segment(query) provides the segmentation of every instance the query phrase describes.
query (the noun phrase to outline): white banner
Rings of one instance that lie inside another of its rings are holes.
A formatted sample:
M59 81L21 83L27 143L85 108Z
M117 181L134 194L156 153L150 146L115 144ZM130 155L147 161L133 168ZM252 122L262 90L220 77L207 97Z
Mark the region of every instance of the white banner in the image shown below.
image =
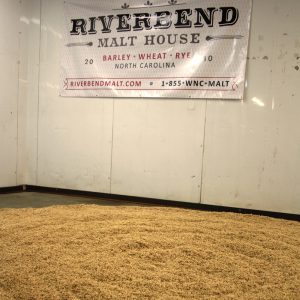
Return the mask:
M128 0L124 1L92 0L66 0L65 5L65 26L61 63L61 80L60 95L74 97L150 97L243 99L244 85L252 0Z

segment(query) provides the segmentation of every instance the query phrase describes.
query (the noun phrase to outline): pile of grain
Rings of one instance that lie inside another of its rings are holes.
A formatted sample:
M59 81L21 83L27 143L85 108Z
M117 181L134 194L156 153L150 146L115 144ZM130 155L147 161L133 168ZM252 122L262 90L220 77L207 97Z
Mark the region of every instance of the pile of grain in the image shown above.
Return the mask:
M300 283L300 224L296 222L280 220L264 217L226 213L214 213L161 207L75 205L71 206L57 206L39 209L0 209L0 299L190 299L299 299Z

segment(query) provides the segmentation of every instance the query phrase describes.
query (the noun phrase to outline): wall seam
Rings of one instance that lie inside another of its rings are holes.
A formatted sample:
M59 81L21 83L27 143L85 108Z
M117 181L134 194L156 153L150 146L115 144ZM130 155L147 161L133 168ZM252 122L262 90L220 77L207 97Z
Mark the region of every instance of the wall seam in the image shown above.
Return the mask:
M208 100L206 100L205 107L204 127L203 132L203 142L202 155L201 172L201 176L200 193L200 202L198 203L202 203L203 184L204 166L205 149L206 131L207 112L207 108Z
M111 151L110 172L110 189L109 187L110 195L112 192L112 183L113 161L113 156L114 140L114 125L115 109L115 98L113 98L113 106L112 123L112 127L111 136L112 140L111 145Z
M37 122L36 141L37 145L36 146L36 176L35 180L36 184L38 184L38 180L39 160L39 126L40 106L40 85L41 57L41 47L42 27L42 0L40 0L40 23L39 42L39 54L38 73L38 94L37 113Z
M21 50L21 39L20 37L21 33L20 29L21 30L20 24L19 22L18 35L18 58L17 63L18 65L17 78L17 123L16 143L17 144L16 151L16 185L18 185L19 164L19 153L20 153L19 149L20 145L19 136L19 115L20 95L20 70ZM21 15L21 11L22 1L19 1L19 18Z

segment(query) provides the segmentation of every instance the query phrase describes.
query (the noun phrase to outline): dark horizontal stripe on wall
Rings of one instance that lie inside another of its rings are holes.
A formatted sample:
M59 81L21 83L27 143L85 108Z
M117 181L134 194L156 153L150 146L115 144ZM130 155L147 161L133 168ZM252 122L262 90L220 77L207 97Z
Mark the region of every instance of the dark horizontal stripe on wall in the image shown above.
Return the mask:
M300 214L293 214L276 212L256 210L212 205L192 203L181 202L150 198L140 197L121 195L102 193L67 189L48 187L29 185L28 184L25 188L27 192L33 192L48 193L64 195L80 196L97 198L102 199L108 199L118 201L118 200L122 201L165 206L172 207L184 208L207 211L220 212L231 212L245 214L249 214L265 216L282 219L300 221ZM23 189L23 186L20 187Z
M0 194L13 193L22 192L25 187L26 186L21 185L20 186L4 187L0 187Z

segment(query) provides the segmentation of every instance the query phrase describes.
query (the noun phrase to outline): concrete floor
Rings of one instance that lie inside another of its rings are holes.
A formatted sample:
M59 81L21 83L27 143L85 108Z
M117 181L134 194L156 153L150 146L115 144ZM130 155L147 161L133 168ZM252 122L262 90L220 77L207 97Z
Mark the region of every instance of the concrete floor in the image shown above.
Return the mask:
M62 195L28 192L24 192L22 193L0 194L0 208L38 208L47 207L55 205L65 205L88 204L94 204L108 206L135 205L135 203L128 202L117 200L119 201L114 200L97 198L76 196Z

